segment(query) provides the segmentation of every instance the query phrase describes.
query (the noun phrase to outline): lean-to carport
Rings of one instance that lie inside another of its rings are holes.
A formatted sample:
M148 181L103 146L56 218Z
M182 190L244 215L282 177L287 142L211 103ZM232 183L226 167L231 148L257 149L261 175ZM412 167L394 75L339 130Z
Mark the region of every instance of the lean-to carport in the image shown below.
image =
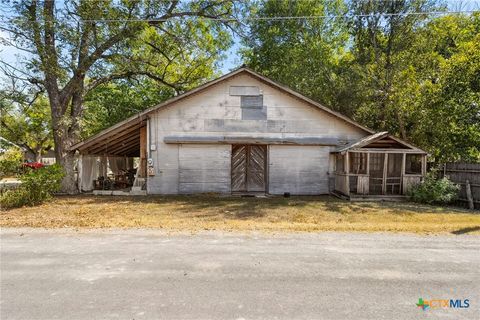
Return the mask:
M71 149L76 150L80 153L78 167L78 185L80 191L89 191L96 189L100 193L106 190L111 191L118 189L128 190L132 185L138 191L145 190L144 186L146 181L146 147L147 143L146 126L146 118L140 116L136 117L132 117L109 128L104 130L88 139L74 145ZM139 158L136 162L137 166L134 168L134 158ZM108 172L111 172L112 178L108 177ZM129 178L132 171L134 176Z

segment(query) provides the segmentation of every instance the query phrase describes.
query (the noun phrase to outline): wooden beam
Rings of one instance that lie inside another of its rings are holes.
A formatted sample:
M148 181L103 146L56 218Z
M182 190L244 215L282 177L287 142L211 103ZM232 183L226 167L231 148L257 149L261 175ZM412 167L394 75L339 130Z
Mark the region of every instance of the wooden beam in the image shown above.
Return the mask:
M426 155L422 155L421 162L422 160L422 176L425 176L426 174L427 168Z
M345 173L347 173L348 175L349 171L349 153L348 151L345 155L344 163L345 167L344 169Z
M403 185L403 180L405 175L406 163L406 155L404 152L402 156L401 173L401 182L400 186L401 190L400 189L401 194L404 194Z
M93 154L101 152L112 153L116 152L114 150L121 148L122 145L128 144L133 141L138 141L139 137L139 136L135 134L125 138L124 140L118 140L114 143L111 143L100 146L95 149L92 149L90 152Z
M366 182L363 182L367 185L364 189L364 194L370 194L370 153L367 153L367 156L366 173L367 178Z
M85 149L85 147L93 143L98 140L104 140L110 136L123 131L127 128L140 125L145 121L145 116L141 115L142 114L137 114L108 128L107 128L92 136L78 143L74 144L70 149L75 150Z
M140 152L139 150L139 146L134 146L136 147L133 147L129 149L124 151L124 155L123 153L120 155L124 156L123 155L127 156L128 158L128 155L134 153L138 154L136 157L139 157L139 152Z
M147 136L146 127L142 127L141 129L140 127L140 154L139 173L138 177L145 177L147 176L146 167L147 153L146 149L147 145L146 146L147 140L146 141Z
M345 155L345 172L346 174L345 179L347 195L350 195L350 191L349 174L349 160L350 162L349 155L351 153L347 152Z
M128 133L134 130L136 130L142 126L141 122L137 123L135 123L130 125L130 126L119 128L117 130L110 132L107 134L99 136L93 136L97 138L93 139L88 139L85 141L77 145L81 145L82 146L76 147L76 149L81 150L86 150L90 148L95 145L103 143L105 141L111 140L111 139Z
M139 145L139 137L132 137L135 139L130 139L121 144L117 144L111 148L109 148L109 153L115 154L122 150L122 149L126 149L131 146L135 145Z
M134 135L126 139L116 143L113 145L109 146L108 150L114 150L122 147L123 146L131 144L133 142L139 143L139 139L140 139L139 135Z
M466 170L458 169L446 169L445 167L444 172L454 172L471 173L480 173L480 170L470 170L464 169Z
M469 208L470 210L474 210L474 200L472 194L470 183L468 179L467 179L465 183L466 187L466 197L468 201Z
M105 137L102 141L102 139L98 139L89 143L88 147L82 147L80 150L87 153L91 152L94 150L99 148L99 147L115 143L118 140L120 140L129 135L140 128L140 125L135 125L137 126L134 126L109 137Z
M370 153L367 153L367 165L366 172L368 176L370 173Z
M202 136L195 135L191 136L167 136L163 138L163 142L169 144L246 144L244 145L251 144L284 145L306 145L337 146L340 140L336 137L305 137L285 136L281 138L269 136L258 137L248 136L226 136L222 135L214 136Z
M102 148L105 148L109 146L109 145L113 145L125 139L126 137L130 137L135 131L139 130L139 128L135 128L127 131L114 137L113 139L105 140L104 141L91 146L87 149L87 152L94 153L94 152L98 152L98 150L102 150Z
M388 166L388 153L385 153L384 156L384 164L383 171L382 188L382 193L383 195L386 194L386 184L387 180Z
M124 155L124 153L128 150L135 149L139 149L140 147L139 142L139 138L138 138L134 140L125 145L117 147L116 150L112 150L111 153L113 154L120 155Z
M380 153L404 153L413 154L426 155L426 153L420 150L399 149L395 149L375 148L373 149L369 148L364 148L360 149L352 149L347 151L352 152L357 152L363 153L361 152Z
M80 154L78 159L78 163L77 167L78 171L77 180L77 187L80 192L82 192L82 188L83 170L83 156L84 155Z

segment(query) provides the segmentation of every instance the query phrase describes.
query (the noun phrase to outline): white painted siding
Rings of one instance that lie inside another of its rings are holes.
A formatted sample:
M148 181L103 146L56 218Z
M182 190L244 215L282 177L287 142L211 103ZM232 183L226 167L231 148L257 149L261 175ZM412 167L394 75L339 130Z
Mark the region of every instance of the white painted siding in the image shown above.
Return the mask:
M306 137L333 138L344 141L356 140L369 134L361 129L346 122L295 97L289 95L254 78L250 74L242 73L214 85L201 92L197 93L161 109L150 115L150 144L154 144L156 150L149 151L149 155L154 161L155 176L149 177L147 184L148 194L164 194L189 192L195 190L202 192L208 189L229 192L223 187L219 187L225 180L217 180L213 181L207 167L201 167L213 159L201 158L213 146L201 145L189 146L193 158L197 155L198 161L206 163L199 166L207 172L181 170L179 155L183 154L179 145L163 143L166 136L233 136L281 138L290 137ZM256 86L263 95L268 120L241 120L240 96L230 96L230 86ZM295 182L290 189L312 192L318 189L316 185L311 185L311 179L305 174L304 187ZM230 166L215 169L223 173L217 179L230 179ZM272 178L276 186L287 186L288 180L277 175ZM219 149L232 150L230 145L217 145ZM313 147L289 146L301 150L309 150ZM302 161L309 163L314 160L302 155ZM315 184L324 179L319 177L312 180ZM271 146L274 150L286 146ZM315 147L319 149L326 150L330 147ZM292 151L296 156L301 153ZM325 189L329 185L325 181ZM189 172L191 178L187 178Z
M147 182L147 193L152 194L178 194L179 190L178 189L179 173L178 175L179 163L178 157L179 149L179 145L171 145L162 143L160 144L157 143L156 150L149 153L149 157L153 159L154 161L155 176L148 177ZM154 137L151 137L152 143L155 143Z
M183 144L179 146L179 193L185 194L211 192L224 193L229 193L231 189L230 173L231 165L231 147L228 145L199 145Z
M304 195L325 194L329 193L328 184L329 158L329 147L315 146L301 146L271 145L269 153L269 193L274 194L282 194L285 192L289 192L294 195Z

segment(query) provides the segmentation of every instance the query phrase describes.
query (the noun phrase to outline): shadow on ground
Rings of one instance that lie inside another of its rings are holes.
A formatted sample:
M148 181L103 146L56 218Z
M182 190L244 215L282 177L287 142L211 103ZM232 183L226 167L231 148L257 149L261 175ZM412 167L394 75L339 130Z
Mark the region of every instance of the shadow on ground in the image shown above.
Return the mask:
M474 226L476 227L461 228L463 229L456 230L451 232L451 233L456 235L460 235L473 232L478 231L480 230L480 226Z

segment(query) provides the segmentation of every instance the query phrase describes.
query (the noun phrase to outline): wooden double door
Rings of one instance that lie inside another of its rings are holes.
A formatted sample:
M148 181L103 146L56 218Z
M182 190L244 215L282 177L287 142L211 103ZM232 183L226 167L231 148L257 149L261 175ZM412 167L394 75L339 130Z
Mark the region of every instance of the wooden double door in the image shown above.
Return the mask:
M232 192L243 192L248 193L267 192L267 145L232 145L231 174L231 188Z

